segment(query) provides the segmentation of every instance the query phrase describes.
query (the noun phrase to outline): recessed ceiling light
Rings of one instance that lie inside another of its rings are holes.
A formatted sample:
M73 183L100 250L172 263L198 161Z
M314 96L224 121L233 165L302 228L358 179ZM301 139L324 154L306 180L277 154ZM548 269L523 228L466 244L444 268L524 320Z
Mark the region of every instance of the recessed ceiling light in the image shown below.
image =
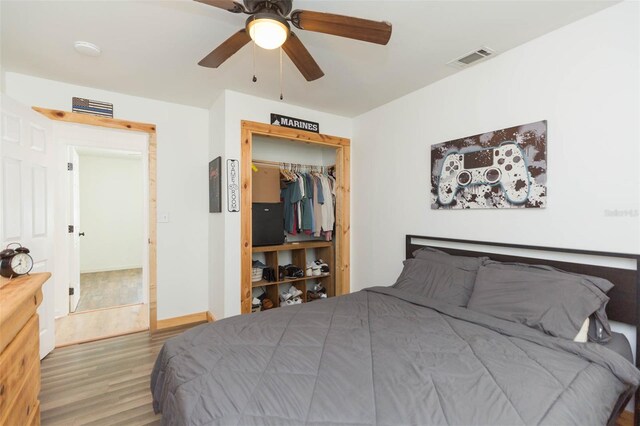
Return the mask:
M74 47L77 52L84 55L91 56L95 57L100 55L101 49L96 45L92 43L84 41L77 41L74 43Z

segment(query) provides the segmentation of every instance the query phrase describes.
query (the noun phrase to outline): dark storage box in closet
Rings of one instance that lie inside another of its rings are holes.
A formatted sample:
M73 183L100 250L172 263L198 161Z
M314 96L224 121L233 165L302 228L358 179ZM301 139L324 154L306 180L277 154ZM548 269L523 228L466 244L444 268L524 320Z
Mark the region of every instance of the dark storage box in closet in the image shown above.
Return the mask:
M284 243L284 215L282 203L253 203L252 216L252 230L253 246L275 245Z

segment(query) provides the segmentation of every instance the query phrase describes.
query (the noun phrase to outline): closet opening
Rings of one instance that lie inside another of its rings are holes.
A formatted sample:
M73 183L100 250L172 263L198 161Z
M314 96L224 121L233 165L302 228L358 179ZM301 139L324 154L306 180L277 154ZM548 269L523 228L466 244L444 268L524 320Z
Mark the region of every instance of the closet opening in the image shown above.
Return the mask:
M349 139L289 129L258 123L242 121L242 147L241 266L241 312L246 313L300 303L308 303L349 292Z

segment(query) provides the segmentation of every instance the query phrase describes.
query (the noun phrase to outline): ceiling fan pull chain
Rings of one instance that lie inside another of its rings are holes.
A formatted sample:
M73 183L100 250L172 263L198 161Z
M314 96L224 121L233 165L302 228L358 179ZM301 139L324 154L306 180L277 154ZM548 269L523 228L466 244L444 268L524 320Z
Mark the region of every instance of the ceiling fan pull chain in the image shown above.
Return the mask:
M254 83L257 82L256 71L256 59L255 61L256 55L256 44L254 40L253 43L253 76L252 80Z
M279 65L280 67L279 71L280 85L280 100L283 100L283 80L282 76L283 72L282 67L282 47L280 47L279 52L279 57L280 61Z

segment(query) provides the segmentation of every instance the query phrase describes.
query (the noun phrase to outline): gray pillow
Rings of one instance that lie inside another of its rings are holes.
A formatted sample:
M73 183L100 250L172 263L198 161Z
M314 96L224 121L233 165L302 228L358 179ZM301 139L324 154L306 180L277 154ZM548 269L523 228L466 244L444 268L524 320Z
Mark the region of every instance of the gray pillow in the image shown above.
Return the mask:
M428 260L432 260L450 265L469 271L477 272L477 271L484 261L488 261L489 257L481 257L477 258L475 257L457 256L451 255L445 252L429 247L424 247L413 252L414 258Z
M480 267L468 305L468 309L487 314L495 317L520 323L540 330L550 335L573 340L587 317L591 315L610 299L594 285L586 285L583 278L574 274L560 273L540 268L528 268L524 265L497 264L493 263Z
M403 270L393 287L422 296L439 300L443 302L462 307L466 306L472 291L475 279L476 271L469 271L452 265L444 261L417 258L405 260Z
M482 264L488 267L510 270L527 271L546 271L551 274L555 273L558 279L568 275L581 279L581 283L586 286L597 292L598 290L606 294L614 285L609 281L603 278L569 272L547 265L535 265L519 263L499 262L489 260L485 260ZM590 323L588 335L590 341L600 343L608 342L611 338L612 334L606 311L606 305L609 299L607 298L590 318Z

